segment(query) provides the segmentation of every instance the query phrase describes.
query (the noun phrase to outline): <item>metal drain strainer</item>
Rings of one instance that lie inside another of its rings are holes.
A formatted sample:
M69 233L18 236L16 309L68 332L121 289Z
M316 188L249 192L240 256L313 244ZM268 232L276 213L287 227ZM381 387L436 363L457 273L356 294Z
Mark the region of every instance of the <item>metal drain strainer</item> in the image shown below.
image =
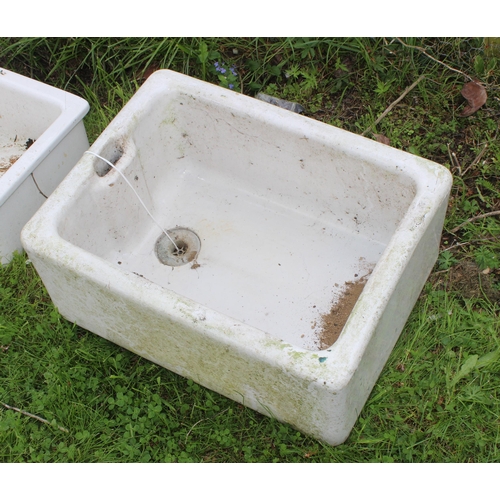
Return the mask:
M166 231L175 244L164 234L160 235L155 244L155 252L160 262L169 266L179 266L184 265L196 259L199 253L201 246L201 242L198 236L190 229L181 227L177 227Z

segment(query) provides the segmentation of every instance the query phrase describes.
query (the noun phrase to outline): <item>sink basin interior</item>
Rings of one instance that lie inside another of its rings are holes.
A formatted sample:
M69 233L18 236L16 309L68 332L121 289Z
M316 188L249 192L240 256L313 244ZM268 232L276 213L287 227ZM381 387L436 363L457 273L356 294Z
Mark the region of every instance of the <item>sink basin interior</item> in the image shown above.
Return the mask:
M59 102L48 100L44 94L36 95L20 87L12 87L3 83L0 89L0 131L0 177L21 157L29 145L43 134L62 112Z
M92 150L115 164L132 185L153 216L166 231L180 226L192 230L200 238L201 248L196 259L177 267L163 264L155 252L155 244L162 233L119 173L92 155L84 155L93 172L84 186L72 199L58 223L60 237L105 260L112 266L139 276L201 304L306 350L320 350L329 344L325 334L325 317L346 292L351 282L364 282L376 265L415 197L417 189L412 177L376 158L366 161L366 152L344 148L341 135L327 136L324 127L311 133L314 123L298 129L279 117L266 116L267 104L257 103L255 109L244 112L203 97L177 91L157 96L141 112L146 118L128 121L125 126L118 127Z

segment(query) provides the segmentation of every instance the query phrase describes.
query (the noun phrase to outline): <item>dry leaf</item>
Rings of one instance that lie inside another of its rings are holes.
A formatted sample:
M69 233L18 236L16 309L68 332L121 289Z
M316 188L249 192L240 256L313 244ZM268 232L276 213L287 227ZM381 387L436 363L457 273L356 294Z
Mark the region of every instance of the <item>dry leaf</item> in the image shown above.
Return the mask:
M387 145L390 145L390 139L385 136L381 134L373 134L374 137L376 141Z
M140 81L144 81L148 78L155 72L161 69L157 64L153 62L153 63L146 67L141 71L137 71L135 78Z
M486 91L482 85L476 81L471 81L464 85L461 91L462 96L466 99L468 103L467 105L460 114L460 116L465 117L472 115L475 112L482 106L484 105L487 99L487 95Z

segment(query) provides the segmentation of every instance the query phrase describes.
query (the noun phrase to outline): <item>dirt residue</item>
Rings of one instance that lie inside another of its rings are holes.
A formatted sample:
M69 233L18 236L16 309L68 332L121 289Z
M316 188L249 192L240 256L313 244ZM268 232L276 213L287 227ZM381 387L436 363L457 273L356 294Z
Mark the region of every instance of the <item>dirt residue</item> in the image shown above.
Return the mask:
M338 338L342 330L368 279L368 274L356 281L351 281L345 282L345 287L343 292L339 299L332 306L331 310L327 313L321 316L321 320L319 336L320 348L325 349L331 346Z
M0 172L4 172L10 168L20 157L20 155L16 155L18 156L11 156L8 158L4 159L0 159Z
M28 149L35 141L33 139L29 139L26 141L17 141L17 137L12 141L7 141L6 144L2 144L1 148L0 163L0 176L4 174L22 155L24 151Z

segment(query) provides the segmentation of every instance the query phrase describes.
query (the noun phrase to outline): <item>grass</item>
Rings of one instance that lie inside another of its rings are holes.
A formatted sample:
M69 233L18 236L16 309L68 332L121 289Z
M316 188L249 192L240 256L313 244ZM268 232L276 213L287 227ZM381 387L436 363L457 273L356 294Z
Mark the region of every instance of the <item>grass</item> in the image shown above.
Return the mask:
M20 254L0 274L0 462L497 462L500 443L500 219L497 215L480 216L500 210L500 143L498 139L500 70L495 55L483 49L482 39L357 39L273 38L83 39L0 39L0 65L75 93L89 100L91 111L84 122L92 143L153 70L166 67L224 86L234 83L236 89L250 95L260 91L300 103L311 117L360 134L368 128L390 139L393 146L436 161L450 168L454 178L439 259L384 370L346 443L333 448L159 367L67 321L58 314L32 265ZM468 118L459 116L464 103L459 91L467 79L464 74L480 79L489 95L486 105ZM426 77L374 127L375 121L421 74ZM213 67L216 61L236 68L238 79L231 82Z

